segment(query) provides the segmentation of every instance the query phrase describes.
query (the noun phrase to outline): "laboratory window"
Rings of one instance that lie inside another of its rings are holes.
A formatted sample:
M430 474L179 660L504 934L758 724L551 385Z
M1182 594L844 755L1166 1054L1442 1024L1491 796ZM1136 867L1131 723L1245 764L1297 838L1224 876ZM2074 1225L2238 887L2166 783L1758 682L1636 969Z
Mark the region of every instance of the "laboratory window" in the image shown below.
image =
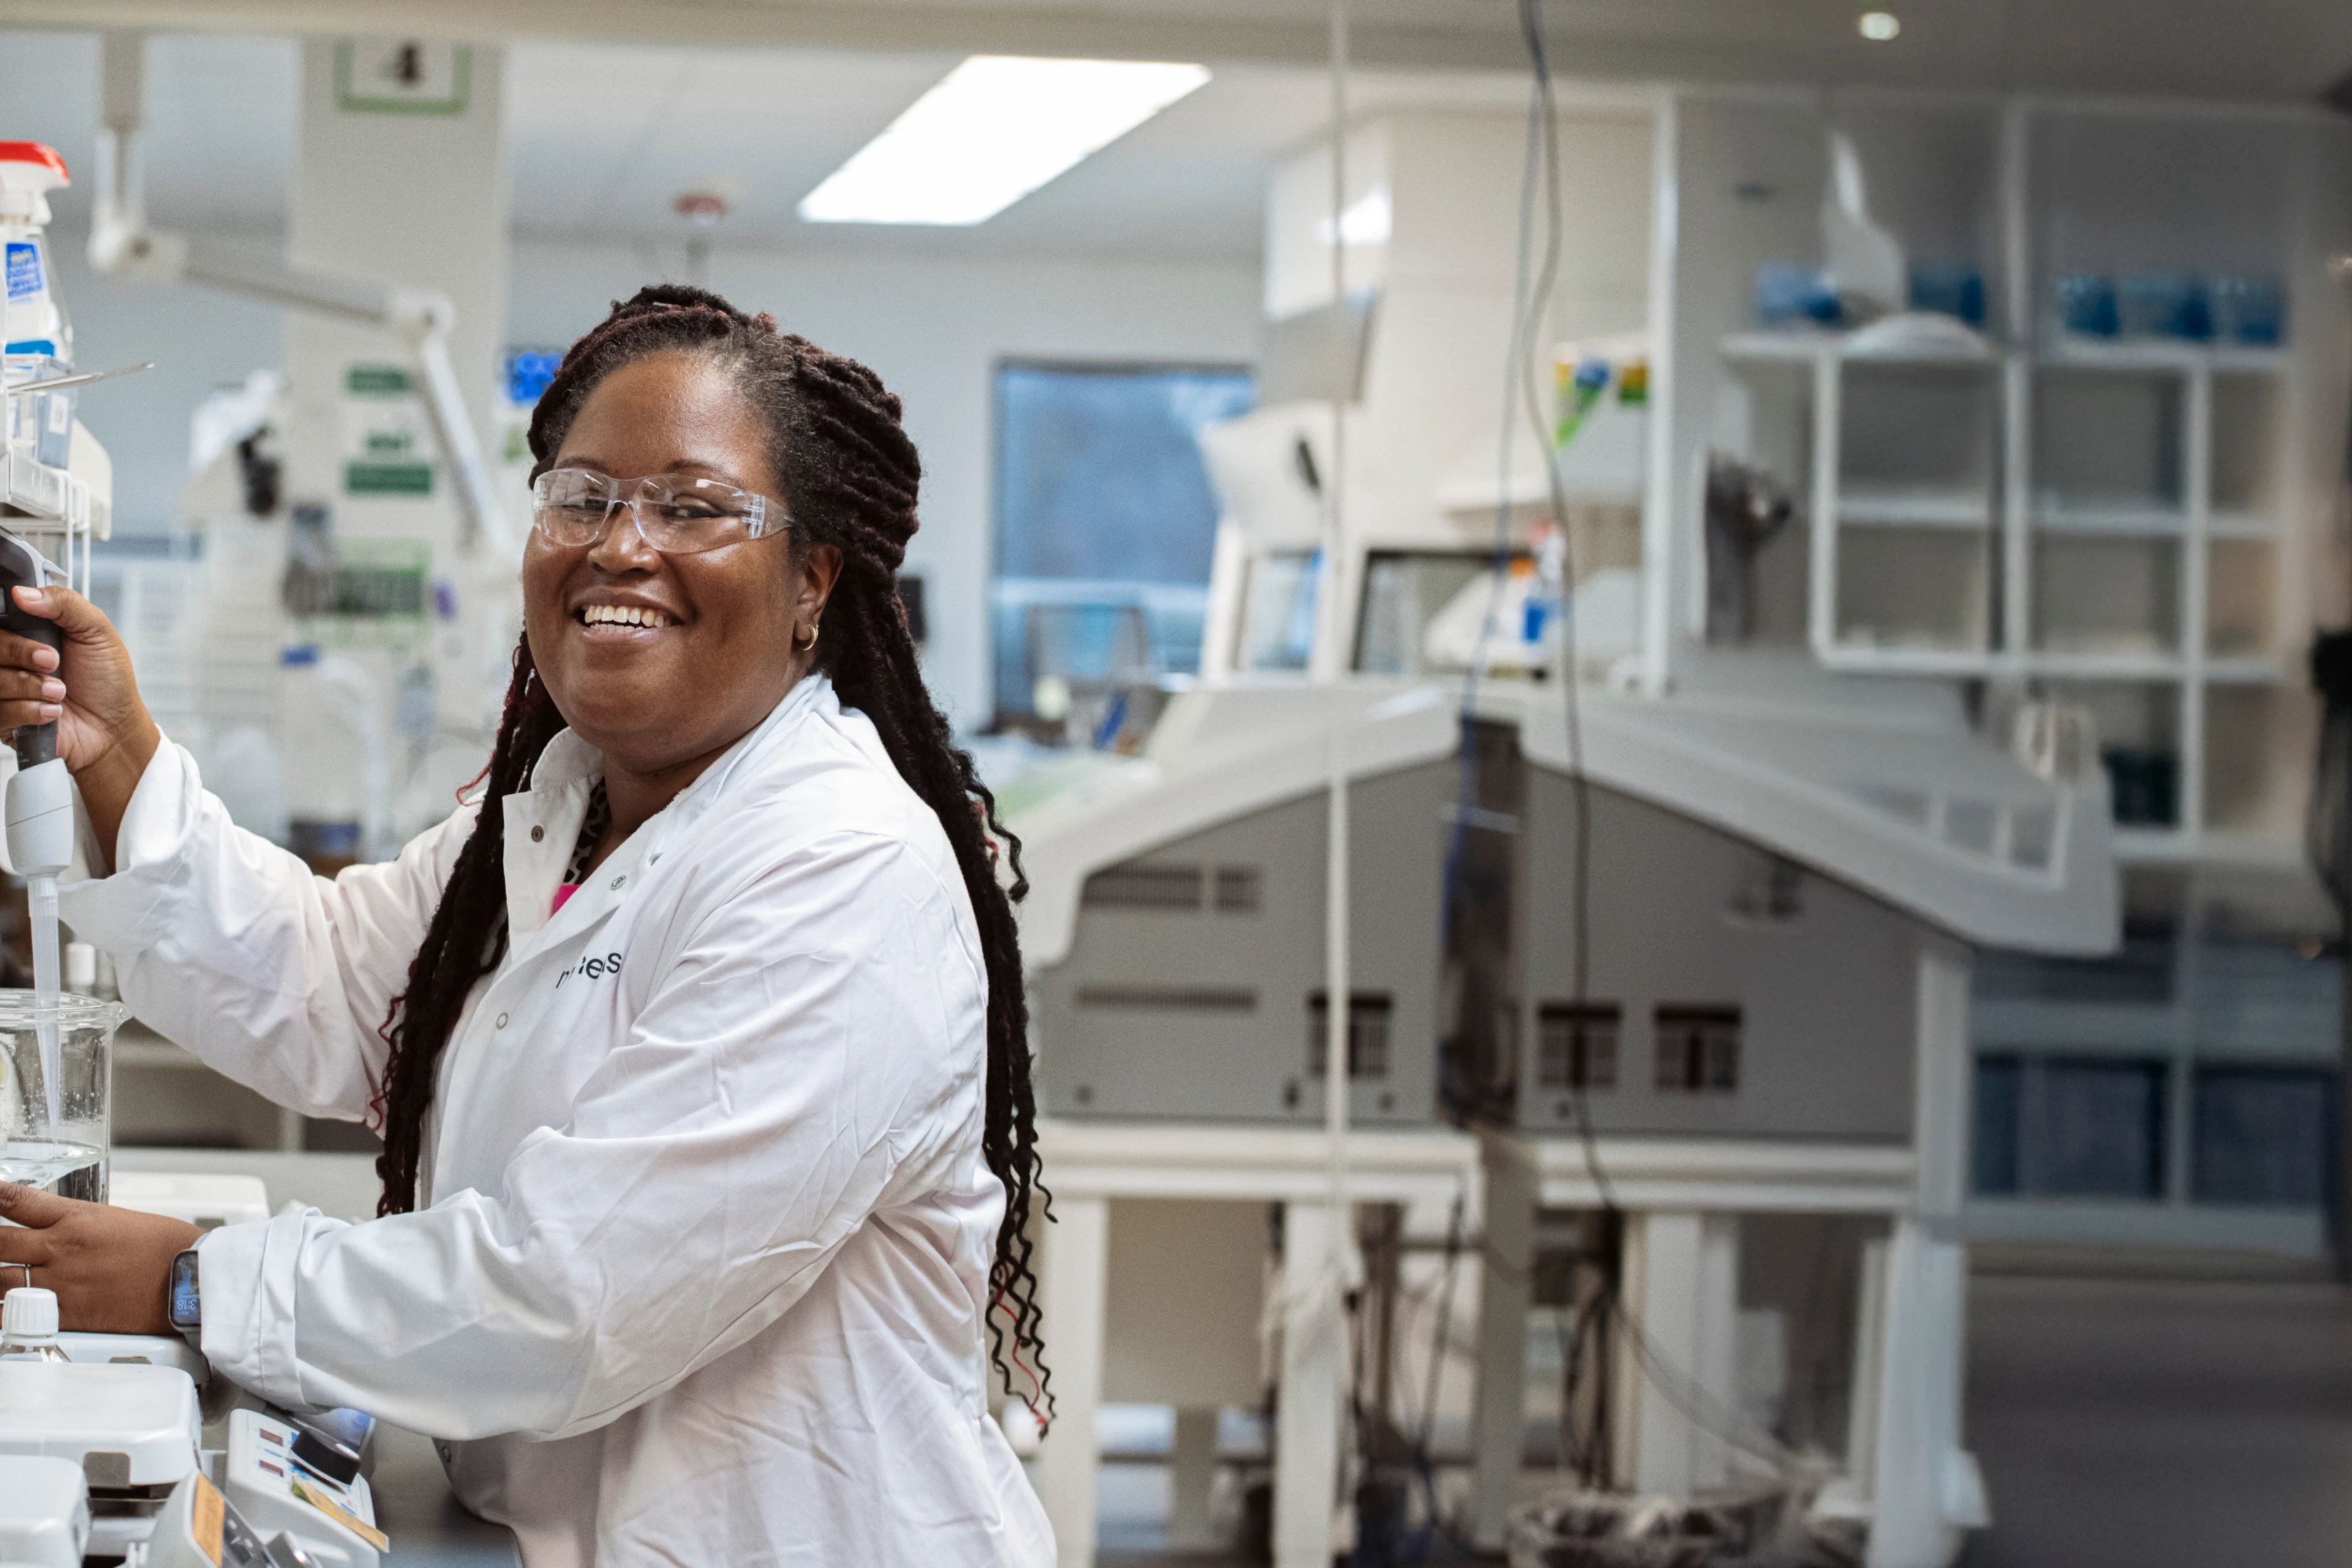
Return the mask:
M1615 1087L1622 1009L1614 1004L1546 1003L1538 1008L1537 1077L1538 1086L1546 1090L1609 1089Z
M2336 1075L2320 1069L2266 1066L2201 1067L2194 1075L2193 1149L2190 1172L2192 1192L2199 1203L2311 1206L2322 1202L2336 1123Z
M1387 1078L1390 1065L1390 1029L1393 998L1387 993L1356 992L1349 996L1348 1025L1349 1077L1352 1079L1379 1079ZM1307 1077L1319 1078L1325 1074L1328 1059L1328 993L1318 990L1307 998Z
M1698 1005L1660 1005L1654 1014L1654 1086L1659 1092L1729 1093L1738 1089L1740 1054L1741 1012L1737 1006Z
M1244 369L1219 366L1115 365L1007 362L996 369L995 573L990 594L997 724L1048 739L1106 743L1118 733L1126 693L1198 668L1218 510L1198 442L1204 426L1248 412L1255 400L1254 377Z

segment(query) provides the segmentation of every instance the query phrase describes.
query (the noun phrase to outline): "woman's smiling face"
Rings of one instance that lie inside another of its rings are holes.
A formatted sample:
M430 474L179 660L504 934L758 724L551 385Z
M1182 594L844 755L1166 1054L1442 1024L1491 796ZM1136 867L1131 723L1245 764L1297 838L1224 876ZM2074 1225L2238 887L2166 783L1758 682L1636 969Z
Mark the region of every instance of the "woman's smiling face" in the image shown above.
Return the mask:
M795 551L786 529L696 553L666 555L649 547L624 508L593 545L562 545L534 528L526 545L521 573L527 635L535 665L566 724L614 763L641 774L657 773L716 752L757 725L806 668L812 657L795 646L817 624L839 563L831 547ZM785 512L766 423L722 367L706 355L670 351L631 363L608 374L580 407L551 467L589 469L625 481L670 473L712 479L765 496L772 524Z

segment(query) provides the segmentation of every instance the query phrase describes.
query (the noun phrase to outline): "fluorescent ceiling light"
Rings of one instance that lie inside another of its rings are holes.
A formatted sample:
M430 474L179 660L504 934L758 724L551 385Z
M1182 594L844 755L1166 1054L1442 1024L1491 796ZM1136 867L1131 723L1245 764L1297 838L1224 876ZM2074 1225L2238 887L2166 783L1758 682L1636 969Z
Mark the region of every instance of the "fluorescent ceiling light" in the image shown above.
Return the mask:
M797 210L803 221L967 226L984 221L1205 83L1212 74L1202 65L976 56L965 60L801 201Z

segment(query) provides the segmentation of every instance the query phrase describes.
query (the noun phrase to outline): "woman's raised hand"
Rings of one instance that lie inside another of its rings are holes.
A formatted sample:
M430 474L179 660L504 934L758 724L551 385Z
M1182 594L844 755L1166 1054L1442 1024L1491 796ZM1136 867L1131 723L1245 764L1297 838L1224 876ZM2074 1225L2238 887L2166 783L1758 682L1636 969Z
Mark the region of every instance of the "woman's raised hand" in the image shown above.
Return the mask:
M30 615L55 621L65 635L61 652L28 638L0 631L0 731L56 721L58 752L76 779L99 840L110 858L122 814L162 737L140 696L128 651L108 618L84 597L60 586L15 588L16 605Z

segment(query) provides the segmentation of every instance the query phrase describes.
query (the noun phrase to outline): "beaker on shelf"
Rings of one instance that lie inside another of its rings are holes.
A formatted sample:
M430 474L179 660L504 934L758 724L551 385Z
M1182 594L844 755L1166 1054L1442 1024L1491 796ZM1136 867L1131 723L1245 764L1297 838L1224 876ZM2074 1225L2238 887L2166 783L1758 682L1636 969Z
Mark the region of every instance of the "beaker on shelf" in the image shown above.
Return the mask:
M53 1003L58 1068L57 1092L53 1097L43 1071L43 1005L28 989L0 989L0 1179L38 1186L53 1184L63 1195L101 1202L107 1197L106 1163L110 1144L110 1054L115 1033L130 1014L120 1004L67 992Z

